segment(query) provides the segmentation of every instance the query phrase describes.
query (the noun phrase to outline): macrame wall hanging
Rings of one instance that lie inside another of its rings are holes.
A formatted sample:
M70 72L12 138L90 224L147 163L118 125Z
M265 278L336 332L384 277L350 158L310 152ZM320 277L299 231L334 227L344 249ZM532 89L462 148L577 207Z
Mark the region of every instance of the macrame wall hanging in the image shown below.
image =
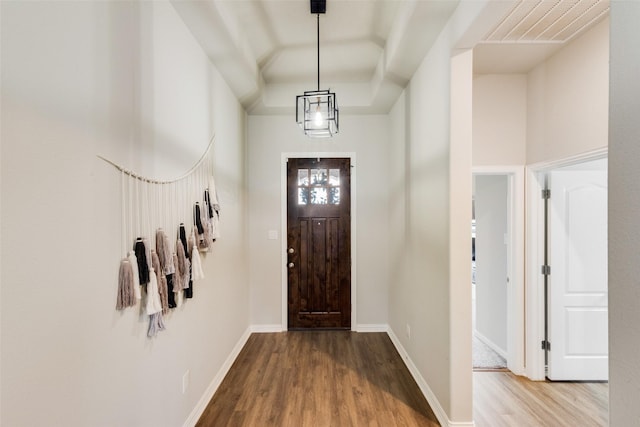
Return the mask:
M152 337L165 328L164 318L175 308L194 296L194 282L204 278L200 254L209 251L219 235L219 220L220 208L213 175L213 138L204 153L192 168L182 176L174 180L164 181L144 177L103 157L99 157L119 170L122 202L121 222L122 257L119 268L116 310L123 310L129 307L137 307L147 315L149 320L148 336Z

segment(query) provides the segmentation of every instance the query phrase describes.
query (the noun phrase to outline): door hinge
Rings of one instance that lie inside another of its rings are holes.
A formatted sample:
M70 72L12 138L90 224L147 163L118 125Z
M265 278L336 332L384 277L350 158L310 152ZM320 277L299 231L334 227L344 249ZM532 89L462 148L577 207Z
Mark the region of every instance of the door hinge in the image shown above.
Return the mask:
M541 191L541 195L542 199L546 199L544 200L550 199L550 189L544 189Z
M544 275L550 275L551 272L550 267L549 265L542 265L541 268L541 274Z
M541 349L543 350L550 351L551 349L550 342L546 340L542 340L544 341L541 341Z

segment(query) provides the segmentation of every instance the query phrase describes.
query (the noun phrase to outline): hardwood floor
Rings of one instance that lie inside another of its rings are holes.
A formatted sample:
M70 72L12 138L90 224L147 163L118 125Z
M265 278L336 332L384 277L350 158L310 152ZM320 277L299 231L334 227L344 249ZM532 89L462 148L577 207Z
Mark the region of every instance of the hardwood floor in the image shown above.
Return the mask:
M213 426L332 426L439 426L438 421L387 335L383 333L357 333L344 331L316 331L261 334L252 335L197 423L198 427Z
M564 382L534 382L507 372L474 372L474 418L476 427L492 427L515 426L520 427L537 426L570 427L577 426L584 427L608 425L608 383Z
M246 426L250 427L285 426L305 427L339 426L439 426L438 421L387 335L383 333L356 333L344 331L316 331L261 334L252 335L197 423L197 427ZM608 421L608 383L533 382L508 372L474 372L474 418L476 427L519 427L606 426Z

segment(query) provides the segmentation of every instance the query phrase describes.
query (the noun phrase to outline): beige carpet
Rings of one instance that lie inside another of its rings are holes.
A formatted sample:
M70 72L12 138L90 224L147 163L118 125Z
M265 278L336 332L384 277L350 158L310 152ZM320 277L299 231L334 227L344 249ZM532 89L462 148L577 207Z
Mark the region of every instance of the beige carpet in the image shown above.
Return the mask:
M473 341L473 369L503 369L507 367L507 364L505 359L479 339L474 334Z

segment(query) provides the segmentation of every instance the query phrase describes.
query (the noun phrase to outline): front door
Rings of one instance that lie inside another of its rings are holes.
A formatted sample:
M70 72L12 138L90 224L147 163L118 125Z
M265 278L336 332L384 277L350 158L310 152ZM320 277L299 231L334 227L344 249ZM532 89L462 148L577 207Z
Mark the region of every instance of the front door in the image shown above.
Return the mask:
M351 329L351 315L350 186L350 158L305 159L289 158L287 169L287 201L288 315L288 329L324 328Z
M603 168L594 167L590 170L564 170L554 171L549 174L550 199L548 204L549 238L548 248L550 269L549 282L549 306L548 321L550 342L548 376L552 380L608 380L608 302L607 261L607 182L606 159Z

